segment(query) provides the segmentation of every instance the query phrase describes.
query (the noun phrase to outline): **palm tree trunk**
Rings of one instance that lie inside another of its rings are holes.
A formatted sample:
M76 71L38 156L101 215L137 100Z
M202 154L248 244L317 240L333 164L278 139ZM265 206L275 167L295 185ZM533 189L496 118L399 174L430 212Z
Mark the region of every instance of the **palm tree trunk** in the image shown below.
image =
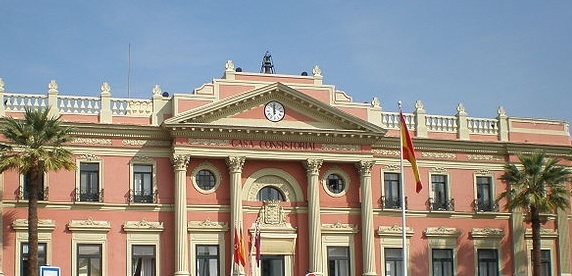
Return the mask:
M32 166L32 169L28 173L29 180L28 187L28 234L28 246L29 250L28 261L28 268L27 275L34 276L38 276L39 271L38 256L38 214L37 210L38 200L40 189L40 184L41 178L39 177L39 173L38 168L33 168L36 166Z
M541 227L541 222L539 210L536 208L531 206L531 210L530 211L531 215L532 235L532 275L535 276L541 276L541 237L540 233Z

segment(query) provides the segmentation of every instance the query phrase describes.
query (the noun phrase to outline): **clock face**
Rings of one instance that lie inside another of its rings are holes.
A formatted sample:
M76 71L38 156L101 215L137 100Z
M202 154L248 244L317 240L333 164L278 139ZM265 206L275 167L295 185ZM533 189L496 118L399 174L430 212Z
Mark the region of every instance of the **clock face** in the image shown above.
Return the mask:
M285 115L285 110L284 106L280 103L276 101L270 101L265 105L264 110L265 117L269 120L273 122L275 122L279 121L283 119Z

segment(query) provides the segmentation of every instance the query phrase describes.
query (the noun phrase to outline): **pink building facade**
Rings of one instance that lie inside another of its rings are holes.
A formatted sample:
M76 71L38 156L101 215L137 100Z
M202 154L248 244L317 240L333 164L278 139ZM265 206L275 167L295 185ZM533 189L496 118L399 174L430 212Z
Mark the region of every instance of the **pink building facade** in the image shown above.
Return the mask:
M518 161L515 155L541 150L554 157L572 157L572 146L567 123L562 121L509 117L501 106L494 118L471 118L460 103L455 116L429 115L420 101L415 103L413 112L404 114L414 141L423 188L419 194L415 192L414 180L408 162L404 171L405 191L400 190L399 112L383 111L377 97L368 103L354 103L349 95L324 82L319 67L314 67L312 74L292 75L241 72L228 60L222 77L186 93L166 95L155 85L150 100L113 98L110 84L102 83L99 97L63 96L55 81L49 82L47 95L11 93L0 78L0 116L21 117L25 107L40 108L52 107L51 112L74 128L74 139L66 147L74 153L77 171L48 172L44 176L44 191L39 209L41 262L61 268L62 275L150 275L303 275L308 271L329 275L401 275L402 255L401 192L406 194L407 225L405 229L408 248L407 267L409 275L530 275L531 232L524 213L507 211L494 200L507 187L499 179L506 161ZM0 275L22 275L27 249L27 198L24 178L16 171L7 171L0 176L2 219L2 243ZM547 215L542 229L543 267L553 275L572 275L569 241L571 237L570 209ZM241 236L246 248L246 266L233 264L234 232ZM256 262L255 233L260 233L260 262Z

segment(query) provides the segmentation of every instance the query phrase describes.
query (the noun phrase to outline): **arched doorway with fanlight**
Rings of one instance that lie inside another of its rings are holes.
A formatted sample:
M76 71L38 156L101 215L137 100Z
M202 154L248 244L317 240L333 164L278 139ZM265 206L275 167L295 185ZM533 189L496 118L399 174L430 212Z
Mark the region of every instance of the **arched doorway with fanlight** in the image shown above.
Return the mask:
M293 214L292 207L297 202L305 200L301 189L294 177L282 170L269 168L265 168L258 171L249 176L243 187L243 199L253 204L243 206L245 214L245 224L250 234L250 256L251 264L249 268L253 275L260 276L290 276L295 275L294 270L296 250L297 230L290 222L293 218L287 218Z

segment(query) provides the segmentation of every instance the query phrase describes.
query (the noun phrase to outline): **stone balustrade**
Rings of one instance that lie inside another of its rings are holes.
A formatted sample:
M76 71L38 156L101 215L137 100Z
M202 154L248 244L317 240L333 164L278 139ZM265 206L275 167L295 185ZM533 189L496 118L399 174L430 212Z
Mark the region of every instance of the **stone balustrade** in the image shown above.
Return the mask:
M0 77L0 99L3 103L0 107L0 116L13 112L23 112L26 108L37 109L52 108L51 112L56 115L88 115L99 116L98 121L102 123L114 123L114 118L125 117L124 123L130 118L149 118L150 125L160 125L165 115L172 116L173 106L175 100L163 95L159 86L152 87L152 99L111 98L111 88L108 83L102 83L100 97L72 96L59 95L58 86L54 80L49 83L47 95L41 95L6 93L4 83ZM468 117L462 104L457 105L457 115L451 116L426 114L421 101L416 101L414 113L403 113L408 129L414 133L415 137L430 138L436 134L455 134L451 138L462 140L474 140L476 136L487 137L486 140L509 141L509 128L513 124L512 133L528 133L539 132L535 129L538 124L549 126L551 130L545 130L549 134L564 137L564 143L569 142L568 123L562 121L524 118L509 118L503 108L499 107L496 118L482 118ZM399 112L380 111L381 117L376 123L389 130L398 130L400 126L399 119ZM530 127L513 127L524 125L530 125ZM521 140L527 142L526 137ZM375 108L380 108L378 104Z

